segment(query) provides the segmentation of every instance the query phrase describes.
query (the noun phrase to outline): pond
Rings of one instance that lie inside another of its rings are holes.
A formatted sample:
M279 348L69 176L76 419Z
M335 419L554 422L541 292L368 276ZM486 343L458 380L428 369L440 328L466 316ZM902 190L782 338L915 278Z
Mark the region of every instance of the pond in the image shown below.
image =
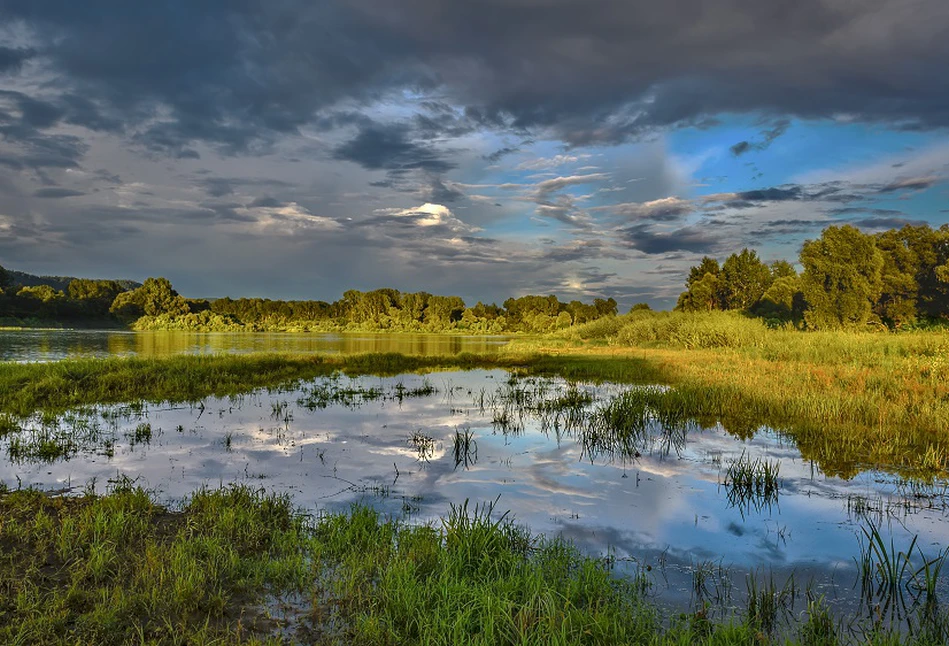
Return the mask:
M822 594L844 616L857 617L872 591L860 585L860 568L873 531L903 551L917 538L913 560L936 557L949 543L946 481L911 482L883 471L867 470L848 480L823 475L817 465L802 459L792 440L763 427L750 439L738 439L720 426L704 426L663 413L652 404L663 387L599 385L516 375L496 369L381 378L334 376L283 389L259 390L237 398L203 400L190 405L131 405L90 407L58 419L36 416L24 422L24 430L0 439L0 480L10 486L30 486L59 491L106 490L112 481L131 479L173 504L197 488L239 482L291 493L295 503L308 511L344 510L358 500L412 522L434 522L456 504L493 503L536 532L569 538L587 553L606 558L625 574L645 577L656 600L678 609L710 603L724 614L739 605L750 579L774 582L799 596ZM917 599L899 599L904 609ZM907 580L907 596L916 587Z
M208 333L157 331L136 332L113 330L0 330L0 361L53 361L67 358L123 356L158 357L183 354L234 353L262 352L348 354L375 352L394 352L419 355L455 354L463 352L484 353L495 351L508 342L508 337L402 333L395 334L375 333Z

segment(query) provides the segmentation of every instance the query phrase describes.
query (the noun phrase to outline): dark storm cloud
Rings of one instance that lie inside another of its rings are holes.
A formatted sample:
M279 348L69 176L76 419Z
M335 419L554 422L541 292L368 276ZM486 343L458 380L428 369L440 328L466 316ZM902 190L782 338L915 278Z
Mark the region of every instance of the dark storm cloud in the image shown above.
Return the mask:
M46 198L65 198L85 195L85 192L59 187L53 187L36 190L33 194L35 197Z
M431 202L442 204L452 203L460 200L465 197L464 193L453 185L449 185L439 178L434 178L431 183L427 199Z
M798 200L802 198L803 191L800 186L792 186L790 187L780 187L739 192L736 194L739 200L748 201L781 201Z
M638 224L620 230L620 235L623 241L632 248L651 255L677 251L686 251L694 253L711 253L716 249L719 243L719 238L711 233L708 228L700 225L689 226L670 231L660 231L648 224Z
M949 53L949 14L938 0L914 2L911 12L901 0L804 0L794 3L764 3L754 0L728 0L709 12L705 0L685 0L675 3L631 3L626 0L565 0L543 3L521 0L486 0L446 3L441 0L327 0L317 3L295 0L267 3L244 0L209 0L201 3L50 0L6 0L0 12L5 21L23 20L35 38L29 49L0 48L0 68L15 72L27 58L45 64L71 94L89 97L127 125L140 127L137 140L152 149L191 154L190 142L205 141L231 153L278 135L292 133L344 100L364 105L402 90L440 98L423 100L415 128L431 137L483 128L522 130L548 128L570 144L620 141L666 125L710 125L713 115L727 111L821 119L845 113L851 119L887 122L906 129L949 126L949 87L940 82ZM341 152L380 167L385 165L358 141ZM745 142L744 151L780 135L780 121L757 142ZM399 156L399 140L375 139Z
M333 154L336 159L351 161L360 165L369 170L384 170L392 172L419 170L435 173L444 173L454 168L455 164L443 159L431 146L411 140L411 131L407 126L400 124L373 124L362 127L354 138L336 147Z
M515 147L504 147L482 157L487 161L493 164L499 162L504 157L519 152L521 148Z
M0 46L0 73L14 73L19 71L23 63L35 55L35 50L28 48L13 48Z

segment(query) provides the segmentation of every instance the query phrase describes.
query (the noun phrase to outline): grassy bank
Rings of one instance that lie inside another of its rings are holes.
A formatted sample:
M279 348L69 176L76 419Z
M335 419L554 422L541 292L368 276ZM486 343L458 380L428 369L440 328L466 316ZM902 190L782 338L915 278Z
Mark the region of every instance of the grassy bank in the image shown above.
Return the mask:
M726 623L709 620L703 611L664 618L646 598L647 579L619 579L604 561L582 556L568 543L535 537L487 507L457 507L437 525L411 526L385 519L372 510L358 507L345 514L305 517L294 511L287 499L242 487L194 493L177 512L164 508L141 490L121 485L108 495L59 498L31 491L0 492L0 642L11 644L274 644L297 643L382 644L832 644L848 642L820 599L812 599L800 616L782 629L780 593L765 586L757 589L745 608ZM873 628L857 642L876 644L942 644L947 635L944 609L939 609L909 638Z

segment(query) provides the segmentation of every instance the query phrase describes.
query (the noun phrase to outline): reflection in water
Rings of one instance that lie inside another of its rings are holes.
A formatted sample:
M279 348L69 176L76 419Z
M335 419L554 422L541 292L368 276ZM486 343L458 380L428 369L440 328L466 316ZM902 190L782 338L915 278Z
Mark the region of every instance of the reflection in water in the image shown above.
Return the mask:
M733 571L744 586L744 572L795 573L801 585L813 578L815 590L832 590L834 598L853 600L860 531L869 517L901 546L918 536L918 545L930 556L949 541L944 484L908 484L872 470L847 481L823 475L780 435L765 429L750 439L740 440L719 426L706 428L648 407L657 400L655 388L565 383L561 380L515 379L501 370L423 375L320 379L291 391L265 390L227 399L209 399L198 406L108 406L73 414L57 424L31 419L27 429L1 440L0 478L6 485L81 490L91 482L100 490L117 477L130 477L172 502L202 487L243 481L290 492L305 509L345 509L354 501L367 501L392 514L427 521L447 514L450 503L493 501L533 530L569 538L587 552L651 566L657 597L685 604L736 584L720 581L719 571ZM762 489L766 504L746 504L757 487ZM621 450L606 450L605 437L625 441ZM621 417L618 410L635 411L645 401L644 416ZM738 505L732 492L740 480L746 488ZM756 465L770 465L768 474L756 470ZM60 445L64 452L39 452Z
M120 356L160 357L181 354L234 353L262 352L352 354L374 352L394 352L417 355L456 354L461 352L484 353L493 352L508 341L506 337L433 334L319 333L208 333L150 331L146 332L61 330L0 331L0 361L52 361L70 357L89 356L101 357Z

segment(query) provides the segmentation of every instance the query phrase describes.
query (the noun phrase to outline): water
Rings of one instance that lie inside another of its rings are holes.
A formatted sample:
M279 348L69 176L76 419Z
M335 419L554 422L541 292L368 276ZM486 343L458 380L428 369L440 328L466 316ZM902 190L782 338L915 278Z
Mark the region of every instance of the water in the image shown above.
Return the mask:
M67 358L123 356L158 357L183 354L234 353L264 352L349 354L371 352L392 352L421 355L456 354L461 352L484 353L495 351L507 342L507 337L433 334L331 333L202 333L161 331L135 332L111 330L0 330L0 361L35 362L53 361Z
M662 602L682 607L696 604L695 571L728 570L721 581L709 575L706 595L716 586L743 588L747 572L784 579L793 571L799 586L810 585L850 613L860 592L855 586L861 529L871 520L902 549L917 535L923 552L931 558L949 543L945 482L909 483L882 471L865 471L849 481L823 475L818 466L803 459L791 441L765 428L749 440L737 439L719 426L704 428L692 423L666 429L653 420L633 447L622 453L592 444L568 413L539 413L542 403L572 392L597 401L572 409L588 412L633 386L568 384L561 380L511 379L507 372L479 370L428 375L321 379L291 390L260 390L239 398L206 400L199 405L102 406L74 413L59 421L31 418L23 431L0 440L0 480L10 486L30 486L59 491L106 490L111 480L130 478L173 505L198 488L238 482L291 493L296 504L309 511L344 510L358 500L414 522L434 522L455 504L497 501L496 506L536 532L570 538L586 553L613 559L628 573L648 571L654 595ZM729 465L742 457L779 463L778 500L730 497L725 475ZM723 611L737 599L721 598ZM65 455L42 451L58 445Z

